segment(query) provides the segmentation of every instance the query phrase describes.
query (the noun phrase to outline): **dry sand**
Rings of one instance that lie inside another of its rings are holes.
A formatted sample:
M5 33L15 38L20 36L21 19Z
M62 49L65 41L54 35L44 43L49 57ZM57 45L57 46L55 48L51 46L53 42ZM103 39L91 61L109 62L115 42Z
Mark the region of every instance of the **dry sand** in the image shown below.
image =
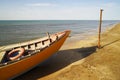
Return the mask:
M120 24L116 24L118 25L114 25L114 26L112 29L108 30L102 34L102 37L101 42L102 40L101 47L102 45L101 49L97 49L97 37L92 37L86 38L83 40L78 41L78 40L71 37L67 41L56 55L53 56L55 57L50 58L49 61L48 61L42 65L38 66L32 70L15 79L16 80L55 80L120 80Z

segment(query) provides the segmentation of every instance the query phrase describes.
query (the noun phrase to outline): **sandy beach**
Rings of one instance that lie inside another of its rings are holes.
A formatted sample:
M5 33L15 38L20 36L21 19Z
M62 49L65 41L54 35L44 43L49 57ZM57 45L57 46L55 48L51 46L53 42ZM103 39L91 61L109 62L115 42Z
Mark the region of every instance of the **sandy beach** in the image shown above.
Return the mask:
M57 53L57 54L50 58L47 62L42 65L40 65L28 72L16 78L15 80L120 80L120 41L120 23L112 26L111 25L111 29L108 30L103 33L102 32L101 41L101 49L98 49L97 46L97 35L91 37L90 35L88 38L88 36L82 40L79 40L79 38L69 37L62 47Z

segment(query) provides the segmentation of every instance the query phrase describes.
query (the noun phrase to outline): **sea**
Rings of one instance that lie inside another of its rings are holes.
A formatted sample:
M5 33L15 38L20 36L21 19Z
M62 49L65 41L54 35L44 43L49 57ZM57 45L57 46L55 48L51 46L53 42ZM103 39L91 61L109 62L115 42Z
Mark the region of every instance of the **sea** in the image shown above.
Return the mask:
M44 36L46 36L46 32L49 32L51 34L62 31L67 30L71 30L71 32L70 36L83 36L83 34L86 35L84 34L91 35L96 34L98 30L99 22L98 20L0 20L0 46L8 45L9 44L20 43L26 41L32 40L33 39L40 38ZM107 28L111 26L120 22L120 20L103 20L102 23L102 31L103 31Z

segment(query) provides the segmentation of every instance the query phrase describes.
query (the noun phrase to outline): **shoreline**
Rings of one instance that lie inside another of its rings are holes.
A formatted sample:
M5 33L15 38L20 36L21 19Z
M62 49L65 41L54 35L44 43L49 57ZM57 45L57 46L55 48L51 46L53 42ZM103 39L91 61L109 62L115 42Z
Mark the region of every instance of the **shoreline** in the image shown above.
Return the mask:
M108 80L108 79L115 80L119 80L120 78L119 76L120 72L119 73L120 69L119 70L120 64L119 66L120 58L119 56L120 50L119 51L120 46L120 37L119 39L120 33L120 23L118 24L117 24L113 26L109 29L103 33L102 34L102 40L103 40L101 44L102 46L102 48L100 49L95 49L97 50L90 55L85 58L79 60L74 62L62 69L54 73L49 75L39 79L42 80L49 80L53 79L58 80L73 80L73 79L77 80L81 79L82 80L97 80L101 79ZM94 40L92 44L91 40L89 44L91 44L91 45L87 45L87 47L93 45L91 46L94 46L96 42ZM81 43L84 44L82 47L84 46L85 47L87 43ZM78 43L83 42L86 40L83 41L79 41ZM112 35L113 38L109 39ZM90 38L87 40L85 41L90 41L89 40Z
M68 38L60 49L60 50L64 50L68 48L66 48L67 46L68 45L75 44L73 42L77 43L84 42L91 39L95 39L92 41L92 40L89 42L96 42L96 46L97 45L98 35L98 29L97 31L89 33L84 33L75 35L68 37ZM101 35L106 33L116 26L117 25L120 23L115 23L117 24L113 24L103 28L101 34ZM95 44L94 43L94 45L95 45ZM84 45L83 44L83 46L84 46ZM80 47L81 47L81 46L80 45Z

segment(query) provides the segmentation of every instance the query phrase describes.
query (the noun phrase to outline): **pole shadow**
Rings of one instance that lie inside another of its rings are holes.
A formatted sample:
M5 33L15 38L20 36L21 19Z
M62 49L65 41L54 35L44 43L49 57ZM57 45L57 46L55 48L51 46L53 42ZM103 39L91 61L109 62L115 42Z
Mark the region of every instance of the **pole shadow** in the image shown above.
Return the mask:
M48 60L43 64L38 66L24 74L14 79L15 80L22 80L20 79L24 80L28 80L26 79L31 80L38 80L36 79L41 78L57 71L67 66L72 63L82 59L90 55L96 51L97 46L93 46L91 47L86 47L74 49L62 50L57 52L57 54L56 54Z
M106 46L110 45L116 42L120 41L120 39L118 39L116 40L111 42L102 46L102 48Z

